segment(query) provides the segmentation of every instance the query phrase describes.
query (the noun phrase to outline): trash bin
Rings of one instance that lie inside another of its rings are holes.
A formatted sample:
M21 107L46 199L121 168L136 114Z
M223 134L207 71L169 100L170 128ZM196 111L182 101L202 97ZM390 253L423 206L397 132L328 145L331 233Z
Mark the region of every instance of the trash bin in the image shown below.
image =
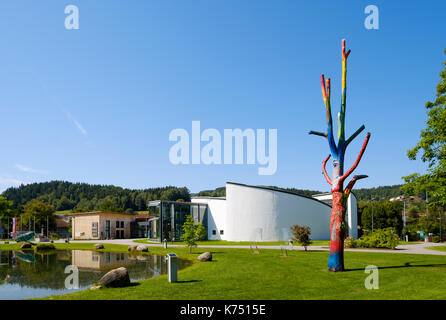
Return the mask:
M166 258L168 265L168 281L171 282L177 282L178 264L178 258L175 253L171 253L167 254Z

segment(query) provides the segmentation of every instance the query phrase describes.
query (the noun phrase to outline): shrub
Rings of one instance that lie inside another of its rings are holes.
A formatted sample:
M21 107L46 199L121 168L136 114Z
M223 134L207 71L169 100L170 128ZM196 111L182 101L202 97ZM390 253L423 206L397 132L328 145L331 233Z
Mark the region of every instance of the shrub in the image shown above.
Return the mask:
M350 237L345 240L344 244L346 248L357 248L359 243L359 241Z
M440 243L441 241L440 236L433 236L432 241L432 242L436 243Z
M35 248L36 251L42 251L51 250L55 250L55 246L53 244L47 243L43 243L45 244L38 244Z
M55 233L52 233L51 236L52 239L55 240L59 240L60 238L59 234Z
M393 228L387 228L383 229L378 229L374 232L363 235L360 239L356 240L351 238L347 238L344 243L346 248L384 248L395 249L398 244L399 240L398 236Z
M304 247L305 251L307 251L307 246L308 246L312 243L310 239L311 229L309 226L305 226L295 225L291 227L292 240L297 241L298 243Z

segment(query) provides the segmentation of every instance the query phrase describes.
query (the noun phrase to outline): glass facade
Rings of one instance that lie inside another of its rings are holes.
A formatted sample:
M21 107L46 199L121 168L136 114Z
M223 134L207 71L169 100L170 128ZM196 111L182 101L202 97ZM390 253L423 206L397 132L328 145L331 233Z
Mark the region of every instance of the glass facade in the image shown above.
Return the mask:
M186 220L186 215L191 215L196 223L201 222L207 231L207 217L208 211L207 204L201 204L197 203L165 201L151 201L149 204L149 213L152 217L149 219L148 232L148 238L152 240L161 242L165 239L169 241L181 241L182 230L182 226Z

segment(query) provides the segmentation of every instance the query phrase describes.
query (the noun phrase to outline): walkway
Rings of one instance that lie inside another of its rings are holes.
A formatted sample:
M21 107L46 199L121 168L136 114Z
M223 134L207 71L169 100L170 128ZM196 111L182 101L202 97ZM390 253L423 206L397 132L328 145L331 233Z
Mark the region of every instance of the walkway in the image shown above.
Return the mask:
M434 243L421 243L419 244L410 244L397 246L396 250L384 249L350 249L346 248L345 251L366 252L391 253L419 254L438 255L446 255L446 251L440 251L427 249L428 247L441 246L446 246L446 244ZM127 245L135 245L142 244L133 241L142 239L116 239L114 240L102 240L98 241L90 240L81 240L71 241L71 243L105 243ZM197 248L221 248L244 249L250 249L250 246L242 245L198 245ZM310 246L306 249L314 251L329 251L329 246ZM283 248L280 246L266 246L258 245L258 249L272 249L279 250ZM164 244L143 244L149 247L162 247ZM168 247L184 247L184 245L177 245L168 243ZM300 246L293 246L293 250L304 250L304 248ZM54 242L59 243L64 242L61 240L60 240ZM284 246L282 247L289 248L288 246Z

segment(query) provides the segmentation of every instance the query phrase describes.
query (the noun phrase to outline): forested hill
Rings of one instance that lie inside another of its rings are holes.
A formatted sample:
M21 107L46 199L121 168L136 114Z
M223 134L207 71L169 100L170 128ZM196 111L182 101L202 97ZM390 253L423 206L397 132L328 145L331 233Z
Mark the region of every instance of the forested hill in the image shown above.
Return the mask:
M115 186L107 185L92 185L84 183L74 183L62 181L53 181L42 183L35 183L27 185L23 185L17 188L9 188L1 194L8 199L13 201L13 207L16 209L33 199L38 199L54 206L57 211L70 210L82 211L91 210L134 211L143 211L147 210L147 203L152 200L168 200L175 201L180 199L184 201L190 201L191 195L186 187L181 188L169 186L165 187L140 190L127 189ZM354 189L355 194L359 200L368 200L372 197L377 200L387 200L392 197L402 194L400 190L401 185L396 185L362 189ZM214 190L206 190L192 195L205 196L226 196L226 191L225 187L221 187ZM293 192L305 196L311 196L322 191L295 189L297 188L281 188L273 186L268 187Z
M401 185L394 185L390 186L381 186L373 188L352 189L358 200L369 200L372 198L376 200L388 200L393 197L396 197L403 194L403 191L401 191Z
M404 193L400 189L401 185L394 185L390 186L382 186L373 188L369 188L355 189L353 191L356 196L358 200L370 200L373 196L373 199L380 200L388 200L393 197L399 196ZM267 186L270 188L292 192L300 195L307 196L311 196L317 194L324 192L319 191L302 189L290 188L282 188L274 186ZM225 187L221 187L214 190L209 190L201 191L195 195L202 196L225 196L226 192Z
M190 201L190 195L189 191L186 187L180 188L170 186L159 188L153 188L141 190L124 189L120 187L108 185L92 185L84 183L74 183L62 181L53 181L42 183L35 183L21 186L17 188L9 188L1 194L8 199L13 201L13 207L17 208L23 205L27 202L33 199L38 199L54 206L56 210L87 210L104 209L120 211L142 211L147 210L147 205L148 201L160 199L175 201L179 199L186 201Z

